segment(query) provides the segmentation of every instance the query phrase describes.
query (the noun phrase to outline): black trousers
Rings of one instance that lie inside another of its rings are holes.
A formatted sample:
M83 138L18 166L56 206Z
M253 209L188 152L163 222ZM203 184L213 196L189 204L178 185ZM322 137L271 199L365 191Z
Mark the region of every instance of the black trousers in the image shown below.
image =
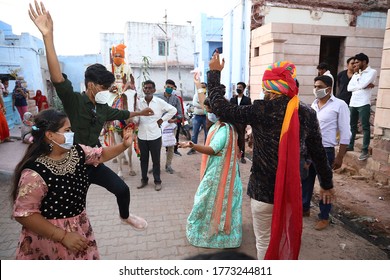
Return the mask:
M157 139L153 140L142 140L138 138L138 142L141 155L140 156L140 161L142 177L142 182L148 182L148 178L147 173L148 175L149 157L149 152L152 159L153 167L153 171L154 183L161 183L160 174L160 158L162 142L161 136Z
M176 139L176 145L174 147L174 151L177 151L178 149L178 145L177 143L179 142L179 138L181 127L182 126L181 122L177 122L177 128L175 137Z
M117 202L119 209L120 217L126 220L129 216L130 194L129 188L127 185L116 173L109 168L103 164L100 164L96 167L92 165L88 165L87 170L88 175L91 183L101 186L105 188L116 196Z
M237 130L238 140L238 146L240 150L241 153L242 151L241 157L244 158L245 156L245 141L246 125L241 124L237 124L236 126Z

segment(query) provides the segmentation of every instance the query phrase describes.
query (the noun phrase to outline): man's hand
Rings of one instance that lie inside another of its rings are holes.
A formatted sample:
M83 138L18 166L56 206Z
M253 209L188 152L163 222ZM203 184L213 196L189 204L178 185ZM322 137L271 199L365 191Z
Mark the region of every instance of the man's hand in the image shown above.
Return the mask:
M35 7L35 11L31 4L29 4L29 15L31 19L38 28L42 35L45 36L51 34L53 34L53 22L50 14L45 8L44 4L41 1L41 5L38 4L37 0L34 0Z
M161 127L161 125L163 122L164 121L160 118L157 122L158 126Z
M321 188L320 189L320 199L322 199L324 204L330 204L334 198L334 191L333 189L325 190Z
M140 116L149 116L154 115L154 113L152 109L150 108L146 108L141 111L139 113Z
M129 147L132 145L133 139L133 129L130 127L126 127L123 132L123 145L128 148Z
M364 88L365 89L371 89L375 87L376 86L372 83L371 83Z
M209 63L209 67L211 71L212 70L222 71L223 67L224 68L225 61L226 60L222 59L222 63L221 64L219 54L217 49L214 54Z
M338 169L342 166L343 158L337 157L336 157L333 163L332 168L334 170Z

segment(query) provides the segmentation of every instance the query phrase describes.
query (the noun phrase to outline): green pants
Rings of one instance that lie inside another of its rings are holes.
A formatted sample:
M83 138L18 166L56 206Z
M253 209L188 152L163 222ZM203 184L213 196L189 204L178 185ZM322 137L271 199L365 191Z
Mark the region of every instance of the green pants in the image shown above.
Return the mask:
M362 125L363 133L363 144L362 151L367 152L369 147L370 141L370 105L369 104L359 107L349 107L350 109L350 126L352 135L350 140L349 147L349 148L353 148L354 146L355 137L357 132L358 120L360 119Z

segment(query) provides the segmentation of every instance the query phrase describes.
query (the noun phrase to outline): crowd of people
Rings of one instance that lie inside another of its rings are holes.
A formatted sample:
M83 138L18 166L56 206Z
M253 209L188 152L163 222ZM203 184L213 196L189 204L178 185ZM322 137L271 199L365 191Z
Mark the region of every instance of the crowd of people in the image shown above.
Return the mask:
M173 154L181 156L177 148L189 148L187 155L201 153L200 182L194 198L193 208L187 219L186 234L189 243L198 247L223 249L240 247L242 240L242 202L243 190L238 163L245 164L245 127L250 124L252 130L253 146L252 164L247 191L249 198L258 259L298 259L301 243L303 217L310 216L310 203L317 174L320 186L319 219L314 228L321 231L328 226L331 206L335 196L332 171L341 167L346 152L353 150L358 118L362 123L364 136L362 152L359 159L364 160L368 158L370 98L377 72L368 66L369 59L364 53L358 54L347 61L348 68L334 79L326 62L318 65L318 76L313 79L314 102L309 106L300 101L296 66L290 61L275 62L265 70L262 80L263 99L253 101L245 95L246 83L237 82L235 96L229 100L225 97L225 86L219 82L225 63L216 50L210 61L206 84L200 81L199 75L193 74L196 91L193 98L194 111L192 140L184 142L179 141L177 131L183 119L183 101L175 94L176 84L171 78L165 81L163 97L155 97L156 86L153 80L147 80L142 84L143 98L134 95L134 108L113 108L113 101L130 90L135 91L131 68L124 65L124 44L113 47L113 63L109 67L93 63L84 72L85 91L80 94L73 91L72 82L62 73L54 45L53 20L43 4L35 1L35 5L30 5L29 16L43 36L51 80L64 107L64 113L46 107L47 102L37 90L36 100L39 111L32 123L23 102L29 97L19 84L14 88L14 105L31 129L26 141L29 145L23 158L16 167L12 196L14 203L13 218L23 226L16 254L16 259L99 259L98 247L86 211L86 195L90 184L100 185L116 196L120 220L136 230L144 230L149 226L145 219L130 213L130 190L126 183L114 172L103 163L122 153L130 147L136 138L140 154L141 182L137 189L145 188L149 182L148 174L152 172L155 191L162 191L161 168L161 147L166 147L165 171L174 175L172 164ZM122 142L102 147L99 137L105 124L116 119L122 123ZM197 143L200 130L204 130L204 143ZM165 142L164 133L173 138L173 142ZM150 153L153 170L148 171ZM2 139L8 139L4 133L0 130ZM335 81L338 91L334 96Z

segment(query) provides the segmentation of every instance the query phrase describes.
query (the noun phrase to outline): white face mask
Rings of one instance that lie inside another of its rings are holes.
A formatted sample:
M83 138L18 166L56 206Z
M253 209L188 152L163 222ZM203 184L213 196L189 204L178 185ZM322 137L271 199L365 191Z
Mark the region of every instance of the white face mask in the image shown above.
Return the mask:
M98 92L95 96L95 102L99 104L106 104L108 102L110 95L110 93L107 89L106 91L102 91Z
M328 95L327 90L327 88L323 88L318 90L317 91L314 87L313 92L313 93L317 99L321 99Z
M218 121L219 118L213 113L207 113L207 117L209 120L210 121L214 123Z
M74 139L74 132L68 132L62 133L56 132L57 134L61 134L63 135L65 139L65 143L61 144L57 143L56 141L52 140L55 144L67 150L71 149L73 145Z

